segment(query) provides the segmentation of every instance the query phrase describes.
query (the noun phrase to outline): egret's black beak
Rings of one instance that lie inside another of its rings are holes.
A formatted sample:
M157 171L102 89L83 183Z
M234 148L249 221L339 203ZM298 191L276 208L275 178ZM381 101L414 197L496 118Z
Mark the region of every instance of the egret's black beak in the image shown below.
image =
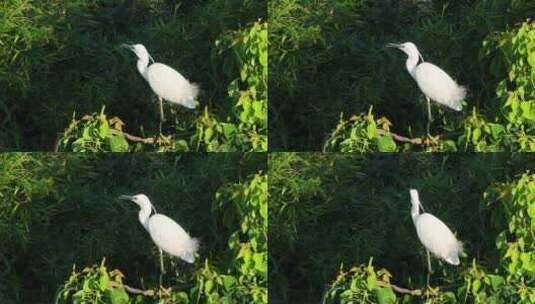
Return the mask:
M134 51L134 49L132 45L126 44L121 44L121 47L129 49L130 51Z
M419 201L418 204L422 210L422 212L425 212L425 210L423 206Z
M118 197L118 199L123 200L127 200L132 201L133 197L133 196L126 195L122 195Z
M389 43L385 46L389 48L396 48L400 49L401 48L401 44L393 43Z

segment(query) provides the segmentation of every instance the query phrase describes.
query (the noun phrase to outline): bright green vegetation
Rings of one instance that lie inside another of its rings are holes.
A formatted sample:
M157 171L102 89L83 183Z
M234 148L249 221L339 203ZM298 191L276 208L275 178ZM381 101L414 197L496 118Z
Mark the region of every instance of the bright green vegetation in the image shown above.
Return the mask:
M0 175L0 258L2 265L0 279L0 302L4 304L19 303L190 303L267 303L267 192L266 159L263 155L231 153L206 155L187 154L169 155L144 154L128 155L66 154L19 154L0 154L0 165L3 169ZM158 211L176 220L193 236L201 239L200 255L194 265L166 258L167 272L163 285L172 291L158 290L159 272L159 255L150 238L137 219L138 208L133 204L116 199L119 194L143 192L150 197ZM119 282L156 295L135 295L118 286Z
M535 298L535 202L535 175L530 170L535 162L535 155L487 154L453 154L447 155L425 154L300 154L279 153L269 156L270 181L270 266L270 298L288 303L333 303L532 303ZM431 258L435 272L431 278L431 286L441 290L426 290L427 268L425 250L419 242L410 215L410 203L408 190L413 187L418 189L425 210L443 220L464 244L466 254L461 257L461 266L455 267ZM414 295L400 293L390 288L389 283L414 291Z
M535 151L535 23L527 19L535 14L534 1L485 0L471 1L375 1L359 0L337 1L276 0L269 3L270 43L270 146L276 150L320 150L350 152L385 151ZM397 50L385 48L386 43L412 41L418 46L424 58L442 68L461 84L467 86L469 92L462 112L458 113L433 106L435 120L432 125L432 134L441 136L436 143L422 144L427 119L424 99L416 84L405 69L406 56ZM413 141L402 141L390 132Z
M54 1L7 0L0 3L0 86L5 90L0 98L0 109L3 118L0 123L0 147L6 149L79 151L267 151L267 41L266 2L242 0L188 1L132 0L90 1L86 0ZM192 111L165 103L167 122L164 126L163 137L158 137L157 99L137 71L135 55L119 46L123 43L143 43L155 60L170 65L201 87L200 107Z

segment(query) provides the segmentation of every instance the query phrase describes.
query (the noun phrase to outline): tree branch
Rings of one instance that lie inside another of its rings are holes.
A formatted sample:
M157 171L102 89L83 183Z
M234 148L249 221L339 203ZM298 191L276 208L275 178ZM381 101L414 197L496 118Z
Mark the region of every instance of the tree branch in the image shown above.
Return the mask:
M113 281L110 281L109 284L110 287L119 288L123 288L128 292L132 294L141 294L147 296L154 296L155 294L154 290L142 290L131 287L127 285L121 284L117 282Z
M127 139L133 142L139 142L147 144L153 144L156 142L156 138L154 137L143 138L124 132L114 129L110 129L109 132L113 135L122 135ZM55 152L59 152L60 145L62 133L58 133L57 136L54 146L53 151Z
M109 129L110 133L114 135L122 135L127 139L134 142L141 142L147 144L151 144L155 143L155 138L153 137L144 138L129 134L129 133L124 132L114 129Z
M408 294L416 296L420 296L423 294L421 289L418 289L412 290L401 287L381 281L377 281L377 285L383 287L389 287L391 288L398 293L404 294Z
M426 295L426 296L439 294L437 293L440 291L445 291L456 288L462 285L463 284L452 284L441 286L434 288L428 287L430 288L422 289L414 289L412 290L397 286L393 284L388 283L381 281L377 281L377 286L386 287L390 287L391 288L398 293L405 294L409 294L415 296L419 296Z
M395 133L389 132L386 131L381 129L377 129L377 133L381 135L391 135L393 139L400 142L404 142L414 144L421 145L423 142L422 138L410 138L399 135Z

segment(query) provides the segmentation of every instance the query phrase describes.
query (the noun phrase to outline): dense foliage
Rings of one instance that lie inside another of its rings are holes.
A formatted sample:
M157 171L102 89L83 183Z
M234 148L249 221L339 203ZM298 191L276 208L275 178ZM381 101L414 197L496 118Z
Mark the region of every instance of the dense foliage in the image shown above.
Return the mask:
M535 3L531 1L488 0L468 1L369 1L365 0L327 1L276 0L269 1L270 43L270 147L276 150L315 150L342 151L533 151L535 147L534 129L535 105L534 71L535 61L535 24L527 18L535 15ZM397 50L385 48L386 43L412 41L418 46L425 59L441 67L461 84L467 86L469 93L462 112L458 113L433 106L434 118L431 133L441 137L435 142L426 142L423 138L427 118L424 100L417 86L404 68L406 56ZM367 131L377 120L388 121L388 127Z
M533 269L535 246L533 238L534 224L535 177L529 171L535 162L535 155L487 154L429 154L343 154L277 153L269 156L270 220L269 226L270 240L270 297L274 302L301 303L322 302L331 303L421 303L425 297L432 303L529 303L528 299L535 297ZM445 222L464 244L465 253L461 258L461 265L456 267L431 259L435 272L431 278L432 289L426 289L427 262L425 252L417 237L410 215L410 204L408 192L410 188L418 188L424 209ZM403 294L391 288L390 284L409 290L414 294Z
M52 303L56 297L56 303L206 303L267 303L267 178L265 174L265 155L228 153L207 155L182 154L172 155L139 154L135 155L57 154L0 154L0 165L3 169L0 178L0 258L2 265L0 276L0 303ZM194 265L166 258L167 273L163 278L163 288L159 289L159 255L149 236L137 220L138 206L116 199L120 194L141 192L148 194L159 212L174 218L193 236L201 239L199 257ZM136 295L123 288L122 284L145 291L145 295Z
M171 1L150 0L58 1L7 0L0 3L0 86L4 90L0 97L1 118L0 127L0 149L23 150L103 151L267 151L267 40L266 1L233 0ZM167 122L164 126L163 136L158 136L157 108L154 95L137 70L135 54L119 46L123 43L144 43L156 61L170 65L201 87L200 107L192 111L165 103Z

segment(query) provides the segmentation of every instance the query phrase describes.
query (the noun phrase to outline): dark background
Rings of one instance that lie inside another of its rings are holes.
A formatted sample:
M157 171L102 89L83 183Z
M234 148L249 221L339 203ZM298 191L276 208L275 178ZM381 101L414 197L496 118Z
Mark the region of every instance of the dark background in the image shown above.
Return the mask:
M196 111L181 110L176 120L184 125L192 125L206 105L223 120L234 108L225 102L227 95L227 86L232 79L223 72L224 60L213 53L216 40L244 28L252 22L267 18L266 1L222 0L165 1L159 0L121 0L21 1L7 0L5 9L0 11L0 40L3 44L0 53L0 149L12 151L33 151L52 150L59 133L67 128L74 114L79 118L86 114L97 112L105 105L108 116L119 116L126 124L126 131L137 135L141 130L151 134L157 132L157 110L152 90L137 71L135 54L119 46L124 43L143 43L157 62L162 62L176 69L191 81L200 85L201 93L199 98L201 105Z
M535 15L535 5L534 1L485 0L477 1L357 0L320 1L300 0L275 0L269 2L270 44L269 115L269 137L270 149L276 151L307 151L320 150L322 145L337 125L342 111L345 118L365 112L373 105L373 112L377 118L385 116L393 123L393 132L410 137L424 133L427 115L422 96L416 84L407 72L405 66L406 55L395 49L384 48L387 43L411 41L417 45L425 60L435 64L442 68L460 84L468 87L467 108L461 113L447 111L442 115L438 115L437 106L432 107L435 114L434 132L438 133L452 125L458 125L476 106L481 114L489 113L494 115L499 108L495 95L497 80L507 77L507 72L501 73L499 78L492 76L491 69L499 70L480 56L483 39L497 31L503 31Z
M2 153L0 157L0 194L0 285L0 303L51 303L56 291L68 279L74 265L80 270L94 264L99 264L104 257L109 269L119 269L128 278L124 283L141 288L150 288L159 285L159 255L150 237L139 222L138 217L139 208L133 203L116 199L119 195L143 193L148 196L158 211L174 219L194 237L198 237L201 242L199 262L193 265L176 262L174 267L170 267L171 259L165 258L168 272L177 268L183 281L173 283L188 291L188 281L194 280L195 270L202 269L205 258L224 268L234 262L228 248L228 237L241 226L230 218L224 219L225 210L215 207L216 193L245 180L248 176L261 170L265 172L266 156L259 154L226 153L222 154L102 154ZM167 275L166 280L178 280L178 276Z
M488 208L483 204L485 191L501 182L508 182L535 165L535 155L498 153L494 154L422 154L276 153L269 156L270 218L269 228L270 242L269 287L271 299L276 303L319 303L323 292L336 278L341 266L346 270L355 265L368 264L370 257L376 269L385 268L392 274L394 284L410 289L424 287L426 283L427 263L424 247L419 242L410 214L409 188L417 189L425 210L442 220L464 244L467 257L461 257L461 265L457 267L439 263L437 258L432 257L434 272L430 286L439 286L462 282L462 273L471 267L472 258L489 269L497 269L500 256L495 244L497 233L508 228L500 208Z

